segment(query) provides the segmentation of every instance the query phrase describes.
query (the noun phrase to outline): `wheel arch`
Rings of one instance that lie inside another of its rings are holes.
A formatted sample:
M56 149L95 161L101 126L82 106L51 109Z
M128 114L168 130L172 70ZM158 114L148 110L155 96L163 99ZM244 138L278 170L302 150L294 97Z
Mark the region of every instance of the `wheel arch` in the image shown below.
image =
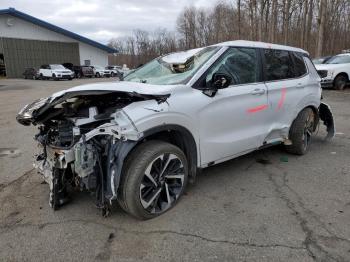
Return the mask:
M167 142L172 144L180 148L185 154L188 161L189 169L189 181L193 182L199 169L198 168L199 159L197 147L197 144L192 133L188 129L184 127L179 125L169 124L170 125L165 125L154 127L143 132L143 135L135 146L136 147L140 144L146 141L153 140L159 140Z
M318 108L314 105L308 105L304 107L295 115L291 125L292 126L294 122L297 118L300 113L304 110L308 108L312 109L314 113L315 117L314 130L312 131L315 131L318 125L320 117L319 119L319 112Z
M345 76L349 82L349 77L348 73L344 72L339 72L341 73L337 73L337 74L334 78L333 83L337 77L340 76Z

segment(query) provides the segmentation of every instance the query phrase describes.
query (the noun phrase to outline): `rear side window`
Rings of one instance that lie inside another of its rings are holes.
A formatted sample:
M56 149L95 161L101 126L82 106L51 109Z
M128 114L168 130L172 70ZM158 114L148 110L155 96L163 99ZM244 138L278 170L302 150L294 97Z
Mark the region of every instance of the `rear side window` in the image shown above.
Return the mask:
M288 51L280 50L264 50L265 63L266 67L266 75L267 81L280 80L293 78L294 77L293 70L293 63Z
M294 71L295 77L300 77L306 74L307 72L306 66L303 58L302 55L299 54L294 52L291 52L291 56L293 57L294 63Z

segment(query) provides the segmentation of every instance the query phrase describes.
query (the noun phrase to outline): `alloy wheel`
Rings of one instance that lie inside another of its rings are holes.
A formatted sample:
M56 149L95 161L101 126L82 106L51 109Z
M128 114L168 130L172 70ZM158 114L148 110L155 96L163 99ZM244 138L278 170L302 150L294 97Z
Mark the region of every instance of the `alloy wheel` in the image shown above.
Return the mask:
M153 214L162 213L174 205L181 194L184 186L185 174L183 163L179 157L174 154L166 153L155 158L147 167L144 173L140 186L140 198L143 208L148 212Z
M313 114L309 114L305 123L305 125L303 135L304 149L306 150L310 143L311 138L314 126L314 114L312 113Z

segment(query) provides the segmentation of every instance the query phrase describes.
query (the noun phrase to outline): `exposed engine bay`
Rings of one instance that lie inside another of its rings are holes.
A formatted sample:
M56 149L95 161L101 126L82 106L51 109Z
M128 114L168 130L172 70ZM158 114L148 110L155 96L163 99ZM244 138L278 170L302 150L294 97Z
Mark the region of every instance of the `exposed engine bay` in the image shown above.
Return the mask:
M117 192L123 160L137 142L139 133L122 108L132 103L145 100L154 99L159 103L164 102L168 96L158 95L142 95L137 93L102 91L83 91L81 92L68 92L58 97L38 100L22 109L17 117L17 121L25 126L31 124L38 125L39 131L34 137L42 151L36 157L35 166L50 186L49 204L55 210L69 201L69 193L73 190L94 192L96 197L96 206L101 209L104 216L108 215L111 201L117 198ZM128 140L123 134L126 130L128 134Z

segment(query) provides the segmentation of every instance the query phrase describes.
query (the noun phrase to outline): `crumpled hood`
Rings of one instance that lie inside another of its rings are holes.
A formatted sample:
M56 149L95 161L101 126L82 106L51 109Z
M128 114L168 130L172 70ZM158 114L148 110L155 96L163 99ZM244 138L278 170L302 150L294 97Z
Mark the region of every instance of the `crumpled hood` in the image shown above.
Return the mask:
M82 85L78 86L65 90L54 93L51 97L51 101L58 97L59 97L67 93L86 91L113 91L120 92L135 93L147 95L165 95L170 94L173 90L177 88L182 87L181 85L166 85L168 86L160 85L153 85L142 83L122 81L118 82L108 82L92 84Z
M112 94L116 94L120 93L120 96L136 97L136 99L143 99L148 100L153 99L160 103L165 102L175 88L184 87L183 85L170 85L166 86L162 85L152 85L134 82L123 82L114 82L83 85L72 88L55 93L50 97L37 100L21 109L16 118L19 123L24 125L28 125L32 123L37 123L46 119L46 115L49 110L59 104L71 98L82 96L88 96Z

